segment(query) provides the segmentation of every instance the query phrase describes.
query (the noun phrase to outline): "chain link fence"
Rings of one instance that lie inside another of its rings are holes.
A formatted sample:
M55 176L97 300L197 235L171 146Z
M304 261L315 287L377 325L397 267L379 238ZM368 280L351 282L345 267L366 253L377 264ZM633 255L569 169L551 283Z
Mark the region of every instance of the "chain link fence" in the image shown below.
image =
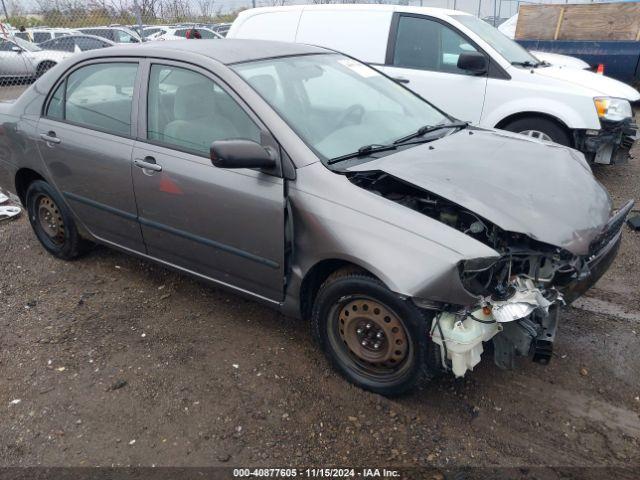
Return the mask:
M517 13L520 4L531 0L398 0L394 1L376 0L363 1L317 0L300 1L296 0L0 0L0 100L15 97L29 84L54 65L79 52L91 49L106 48L119 43L134 43L164 39L217 38L225 36L231 23L240 11L248 8L303 3L396 3L404 5L450 8L472 13L496 25ZM563 3L567 0L545 0L545 3Z

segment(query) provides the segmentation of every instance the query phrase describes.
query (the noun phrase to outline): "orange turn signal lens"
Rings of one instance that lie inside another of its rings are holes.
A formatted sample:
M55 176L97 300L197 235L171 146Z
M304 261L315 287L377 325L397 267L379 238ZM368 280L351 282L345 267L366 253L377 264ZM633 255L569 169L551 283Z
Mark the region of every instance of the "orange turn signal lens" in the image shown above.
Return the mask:
M609 106L609 100L604 98L596 98L594 101L598 116L601 118L605 116L608 110Z

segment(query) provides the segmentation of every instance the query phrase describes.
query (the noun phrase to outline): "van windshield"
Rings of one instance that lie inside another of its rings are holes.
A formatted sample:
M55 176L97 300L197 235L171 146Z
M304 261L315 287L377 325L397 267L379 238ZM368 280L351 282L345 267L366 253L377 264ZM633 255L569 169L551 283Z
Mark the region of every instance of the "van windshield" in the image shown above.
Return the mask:
M513 65L530 67L529 66L537 66L540 62L534 57L524 48L520 45L507 37L498 30L486 22L472 15L452 15L453 18L472 31L486 42L509 62Z
M321 158L328 160L347 155L365 146L389 144L425 126L432 126L451 123L449 117L410 91L371 68L357 61L339 54L314 54L310 55L275 58L237 64L233 67L279 114L288 124Z

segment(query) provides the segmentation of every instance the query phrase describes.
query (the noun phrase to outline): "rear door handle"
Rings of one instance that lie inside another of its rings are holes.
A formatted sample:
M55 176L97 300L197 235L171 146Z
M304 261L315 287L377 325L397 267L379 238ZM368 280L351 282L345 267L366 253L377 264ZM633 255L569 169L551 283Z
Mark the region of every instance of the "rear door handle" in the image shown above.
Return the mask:
M134 159L134 164L138 167L143 169L157 172L162 171L162 166L158 165L153 157L148 156L143 159Z
M396 81L396 82L406 84L410 83L410 80L406 78L402 77L396 77L392 79Z
M40 135L41 139L48 143L57 144L61 143L61 141L57 136L56 138L56 134L54 131L50 131L47 133L41 133Z

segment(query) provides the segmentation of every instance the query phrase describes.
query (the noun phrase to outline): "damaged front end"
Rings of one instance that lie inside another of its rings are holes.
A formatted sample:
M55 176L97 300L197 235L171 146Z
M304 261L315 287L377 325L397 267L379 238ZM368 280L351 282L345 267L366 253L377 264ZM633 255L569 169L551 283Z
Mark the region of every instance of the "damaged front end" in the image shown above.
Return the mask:
M490 247L496 252L496 256L463 260L457 266L461 283L465 290L478 299L476 304L464 306L413 299L418 306L431 309L434 313L430 331L433 342L440 347L440 366L460 377L479 363L485 341L493 341L495 363L502 368L513 368L516 356L531 356L537 363L546 364L551 360L560 306L577 298L602 276L616 255L625 218L634 205L632 200L617 212L590 242L587 255L576 255L567 249L536 240L525 234L506 231L487 219L447 199L423 190L380 170L348 174L349 180L359 186L434 219Z

